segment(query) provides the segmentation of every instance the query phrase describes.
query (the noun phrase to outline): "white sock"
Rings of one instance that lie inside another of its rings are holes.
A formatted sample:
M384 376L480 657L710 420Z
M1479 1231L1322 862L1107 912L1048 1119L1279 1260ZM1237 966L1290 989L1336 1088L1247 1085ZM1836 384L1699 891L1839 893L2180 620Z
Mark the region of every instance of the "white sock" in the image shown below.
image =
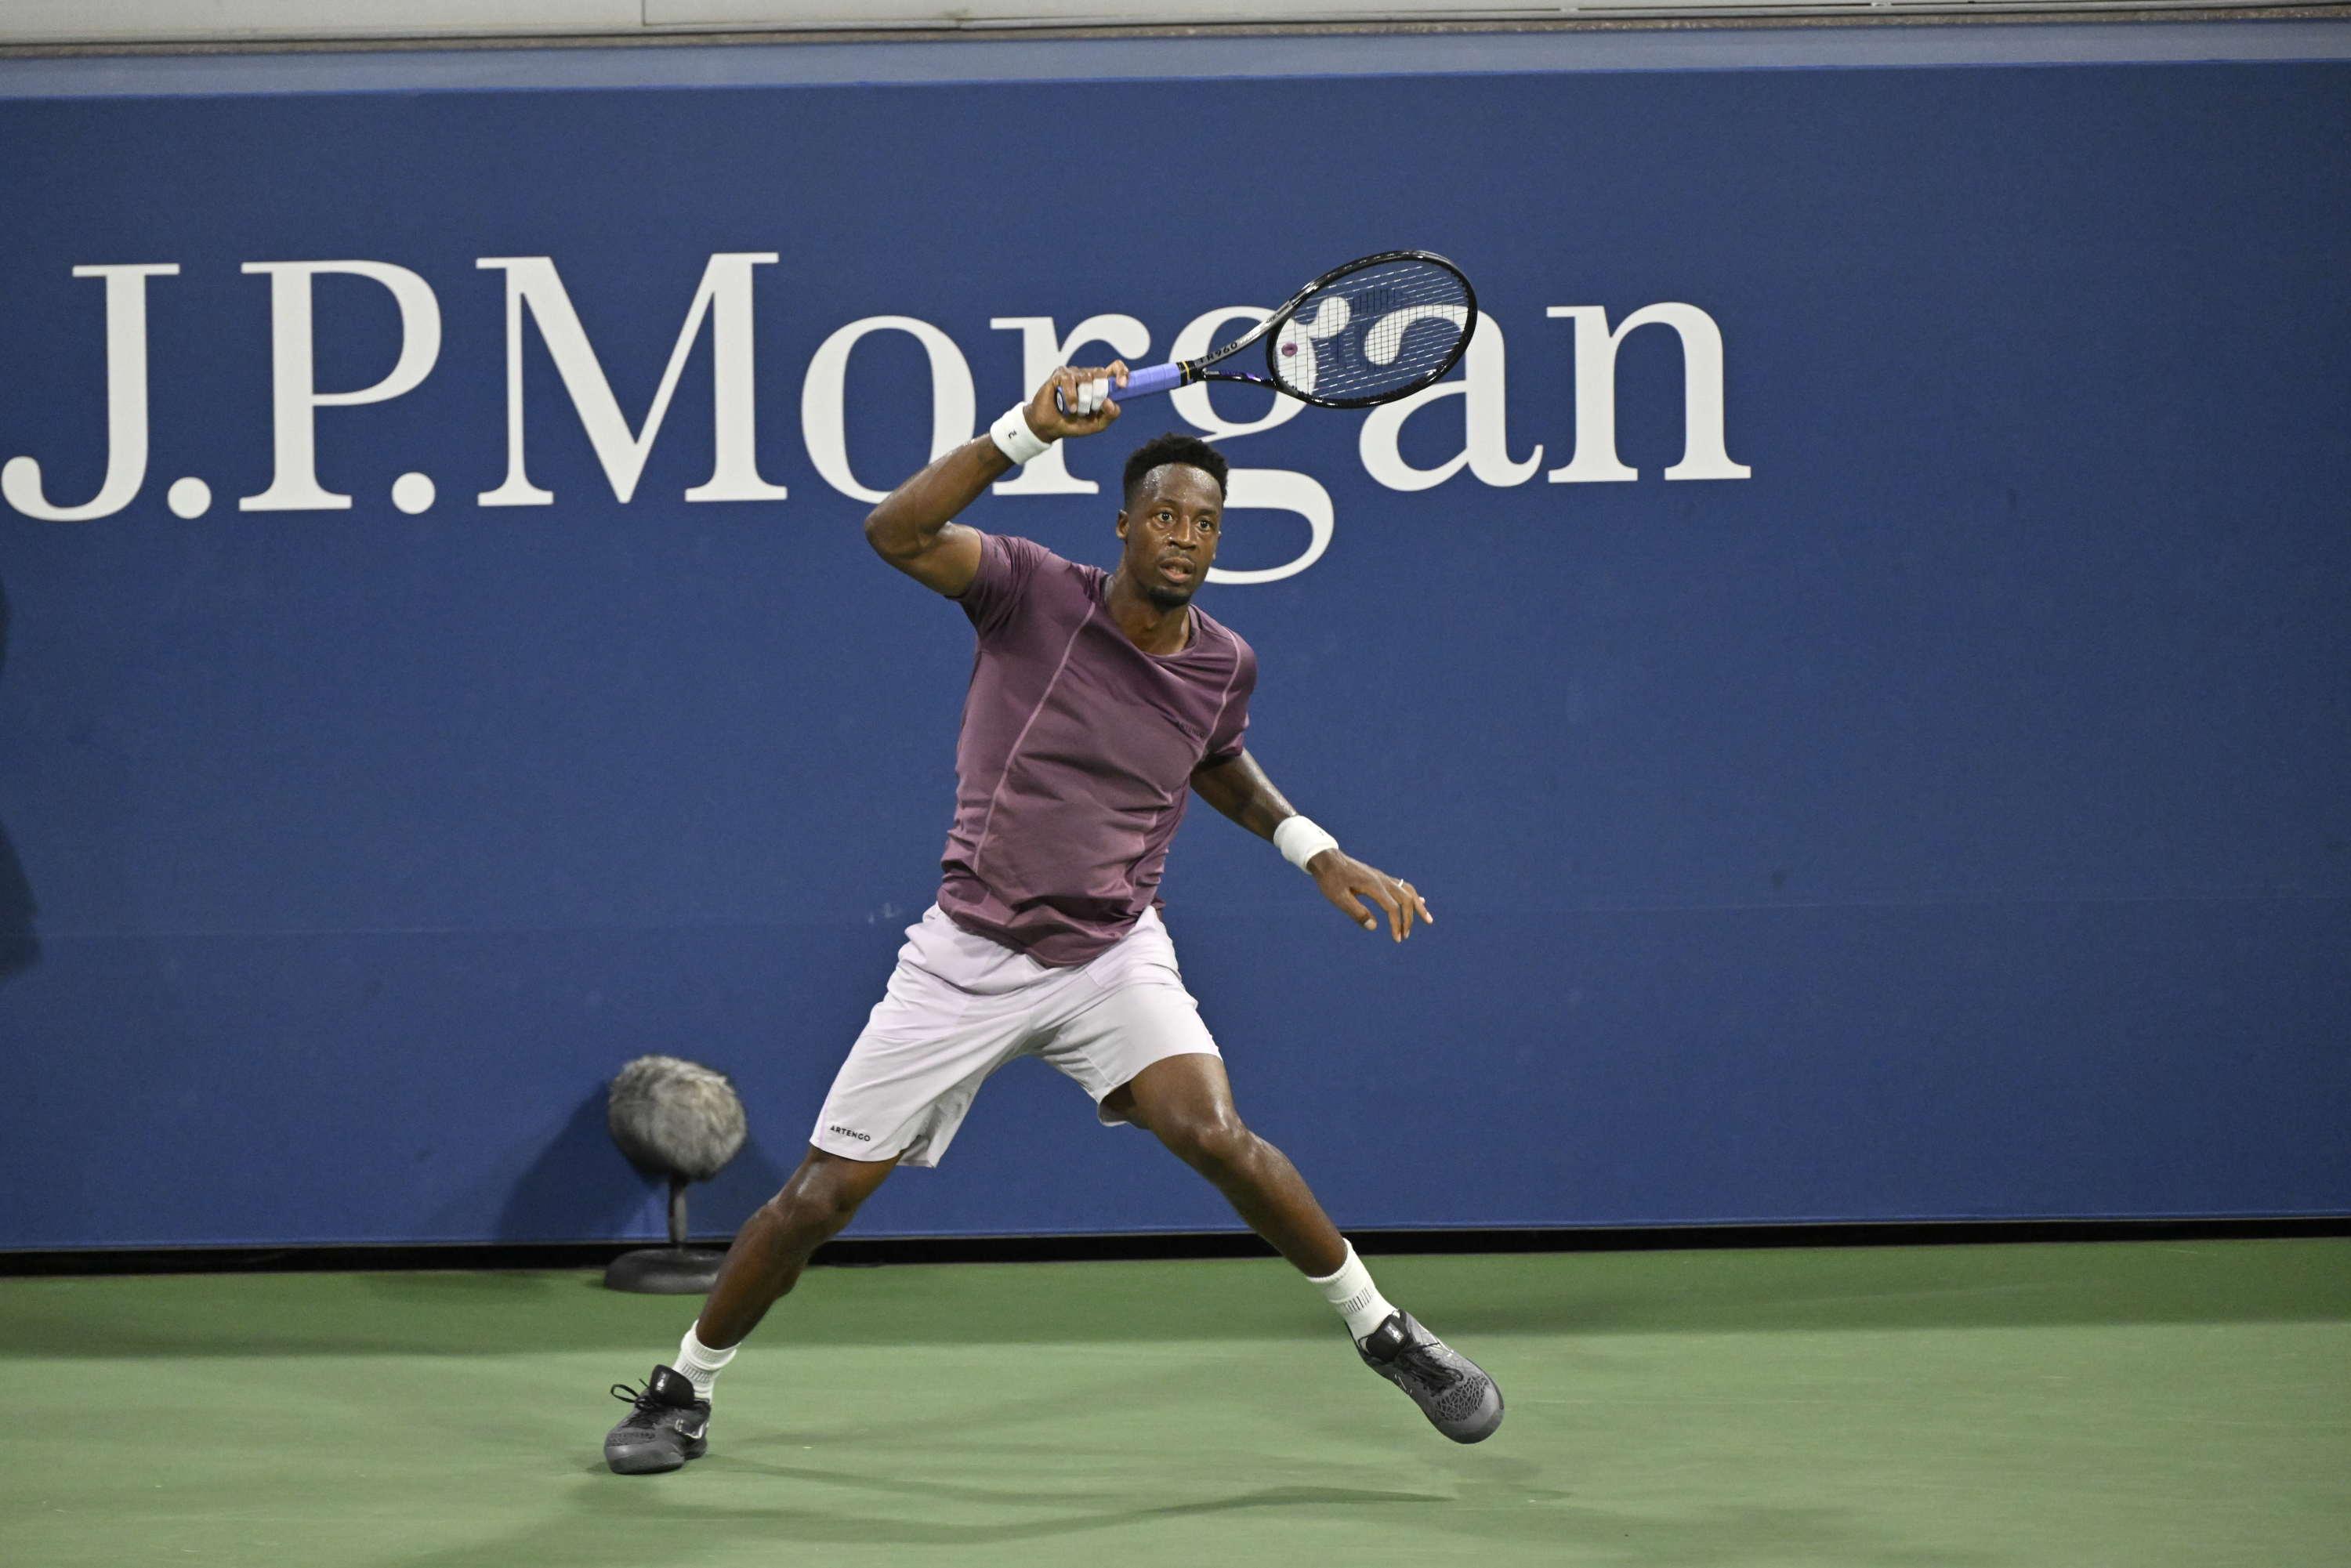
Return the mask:
M736 1356L739 1346L713 1350L700 1341L694 1328L690 1327L681 1342L679 1356L673 1368L692 1382L697 1397L705 1401L711 1399L716 1375Z
M1346 1321L1351 1335L1359 1342L1372 1333L1396 1310L1383 1296L1349 1242L1345 1260L1341 1269L1330 1276L1308 1280Z

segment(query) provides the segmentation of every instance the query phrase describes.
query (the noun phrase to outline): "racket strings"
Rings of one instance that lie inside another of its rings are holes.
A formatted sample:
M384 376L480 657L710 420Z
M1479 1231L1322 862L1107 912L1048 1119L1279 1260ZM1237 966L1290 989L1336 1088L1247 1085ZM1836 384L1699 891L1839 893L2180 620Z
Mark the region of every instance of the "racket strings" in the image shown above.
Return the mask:
M1380 400L1430 380L1449 367L1472 326L1470 296L1459 277L1446 267L1414 259L1377 264L1333 280L1308 299L1278 331L1270 358L1276 378L1297 392L1328 402Z

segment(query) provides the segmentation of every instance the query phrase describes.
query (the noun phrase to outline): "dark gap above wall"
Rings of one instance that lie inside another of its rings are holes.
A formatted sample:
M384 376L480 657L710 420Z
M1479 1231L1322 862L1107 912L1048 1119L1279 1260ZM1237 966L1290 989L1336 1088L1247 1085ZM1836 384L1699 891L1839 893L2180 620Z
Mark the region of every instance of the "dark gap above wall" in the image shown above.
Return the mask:
M2272 1217L1936 1221L1653 1227L1350 1230L1350 1238L1363 1255L1441 1254L2236 1239L2351 1236L2351 1214ZM645 1242L618 1242L0 1250L0 1275L103 1275L151 1273L600 1268ZM1251 1233L1217 1231L1135 1234L841 1239L822 1246L811 1260L816 1266L852 1267L963 1262L1039 1262L1270 1257L1272 1250ZM727 1236L695 1237L695 1245L725 1246Z

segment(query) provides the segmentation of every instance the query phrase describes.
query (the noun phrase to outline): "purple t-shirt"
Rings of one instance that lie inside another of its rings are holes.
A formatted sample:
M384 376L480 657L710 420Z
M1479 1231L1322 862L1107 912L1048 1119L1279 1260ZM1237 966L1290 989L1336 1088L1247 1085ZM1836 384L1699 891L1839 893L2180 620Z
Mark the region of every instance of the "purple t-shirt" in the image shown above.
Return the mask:
M957 806L945 852L938 905L958 925L1056 967L1085 964L1123 936L1155 898L1168 846L1186 810L1193 770L1239 755L1258 661L1245 641L1194 605L1189 611L1190 642L1178 653L1158 657L1135 647L1113 620L1105 601L1109 575L1020 538L983 534L980 569L958 601L976 627L977 650L957 746Z

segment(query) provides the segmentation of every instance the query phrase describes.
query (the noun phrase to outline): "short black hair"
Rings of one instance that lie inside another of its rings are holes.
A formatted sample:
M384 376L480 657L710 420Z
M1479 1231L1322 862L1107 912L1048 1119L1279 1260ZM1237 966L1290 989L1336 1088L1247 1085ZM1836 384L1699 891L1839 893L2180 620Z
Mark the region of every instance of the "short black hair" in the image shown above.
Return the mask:
M1228 465L1224 456L1206 441L1190 434L1170 431L1147 442L1134 451L1124 465L1122 494L1123 507L1131 505L1138 486L1152 470L1168 464L1181 464L1204 470L1217 482L1221 495L1226 490Z

